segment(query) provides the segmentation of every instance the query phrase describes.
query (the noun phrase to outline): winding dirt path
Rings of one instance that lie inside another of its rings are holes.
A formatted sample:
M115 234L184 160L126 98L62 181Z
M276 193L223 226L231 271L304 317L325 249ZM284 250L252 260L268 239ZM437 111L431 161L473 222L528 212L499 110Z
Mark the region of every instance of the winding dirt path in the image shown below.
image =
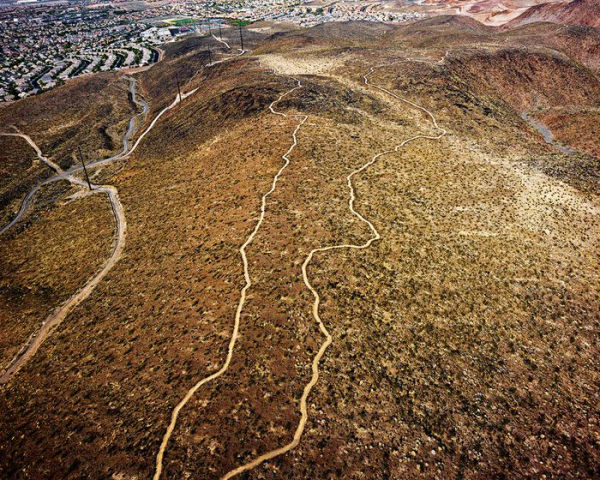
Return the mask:
M212 37L217 41L223 44L227 49L231 49L230 45L225 41L215 36L217 35L213 34L212 33Z
M56 177L50 177L59 180L67 180L73 185L79 185L76 178L63 170L62 170L60 166L42 154L40 149L31 138L30 136L23 133L14 127L16 131L16 133L0 132L0 136L6 136L19 137L25 139L28 144L34 149L39 160L56 173ZM39 184L28 193L21 204L21 206L15 218L0 230L0 235L17 223L27 208L33 196L39 189L43 185L50 183L50 179Z
M258 466L264 462L286 453L298 445L305 428L308 418L307 401L312 389L319 379L319 363L328 347L332 342L332 337L323 322L319 314L320 296L309 280L308 267L316 254L339 249L353 249L358 250L368 248L374 242L381 238L380 234L372 223L357 211L355 210L356 192L352 180L354 176L364 171L374 164L382 156L396 152L406 144L419 139L439 140L447 133L445 129L439 127L435 118L429 110L415 103L405 99L382 87L369 83L368 77L377 69L389 65L382 65L378 67L373 67L363 77L364 83L380 90L422 111L428 115L435 129L439 130L440 134L436 136L424 135L417 135L403 141L392 149L376 154L371 160L359 168L351 172L347 177L347 184L350 194L348 205L353 215L368 226L371 231L372 235L365 243L357 245L353 244L342 244L322 247L311 250L302 265L302 276L305 284L312 294L314 299L312 310L313 316L325 338L319 350L313 359L312 366L312 375L311 379L304 389L300 401L300 409L301 417L291 442L281 447L268 452L245 464L232 470L223 476L221 480L226 480Z
M191 95L197 91L197 88L186 93L177 94L174 101L158 113L151 123L138 138L129 152L124 156L128 157L135 151L143 139L154 127L158 121L167 111L172 109L177 106L180 102Z
M232 59L233 58L244 55L247 51L240 48L238 48L239 53L235 54L231 54L225 53L222 55L226 55L229 57L224 59L212 62L206 66L213 66L224 62ZM229 43L215 36L215 34L212 34L212 37L218 42L222 44L229 50L231 50Z
M131 148L127 150L130 141L125 139L133 137L134 119L141 114L136 114L130 121L129 127L124 139L124 150L117 154L108 158L90 162L85 165L88 171L101 166L112 163L119 160L127 159L136 150L143 139L154 127L160 118L169 110L178 105L180 101L195 93L196 89L182 94L180 99L178 94L173 102L158 113L151 123L138 138ZM30 190L23 200L20 208L16 216L7 225L0 229L0 235L7 231L19 221L29 206L34 196L40 188L51 183L64 180L68 180L72 174L83 171L83 166L74 166L64 171L59 167L44 156L42 161L56 171L56 175L41 182ZM146 115L149 109L147 102L143 99L139 104L143 105L143 110L142 114ZM40 150L35 146L39 158L42 159ZM135 100L136 94L134 88L132 92ZM0 135L17 135L15 134L8 134L0 133ZM33 142L28 142L33 146Z
M0 133L0 135L9 136L22 136L36 152L39 159L55 171L56 175L45 180L39 183L30 190L23 200L16 216L6 225L0 229L0 236L18 222L29 206L34 196L41 187L62 180L66 180L73 184L77 183L77 179L71 175L83 170L83 166L75 166L63 171L59 166L43 155L40 149L29 136L19 133ZM135 121L138 116L146 116L149 110L149 106L143 97L138 98L137 87L137 83L135 79L128 77L130 84L129 90L132 96L134 103L142 108L142 112L136 114L130 119L127 130L123 138L123 150L117 154L105 159L94 161L86 164L88 170L125 158L134 150L129 150L129 143L131 138L135 133Z
M85 286L47 317L40 329L15 356L0 376L0 384L8 382L15 373L32 358L45 340L50 334L64 319L71 310L89 296L96 286L113 267L121 256L124 246L127 225L123 207L120 201L117 189L109 185L92 185L92 191L88 194L105 193L108 197L114 214L116 229L116 240L111 255L99 272L87 282ZM25 139L34 149L41 160L50 165L54 165L59 173L64 173L59 167L44 156L39 148L28 135L20 133L16 134ZM72 185L87 188L87 183L71 175L64 176Z
M37 157L52 170L59 174L64 173L60 166L48 158L49 157L44 156L39 148L29 136L21 132L14 126L15 131L14 133L10 132L4 132L0 133L1 136L6 136L19 137L25 139L28 144L33 148L36 153Z
M228 347L228 351L225 361L220 369L214 373L198 381L186 394L173 410L170 423L163 437L156 459L156 466L154 480L159 480L162 472L164 453L177 422L180 411L189 401L201 386L223 375L228 369L232 359L235 345L239 335L240 318L246 301L246 292L252 286L246 251L247 247L252 243L264 220L268 197L275 191L279 178L290 163L289 156L298 144L297 133L309 117L305 115L294 117L300 120L292 134L293 142L282 158L284 163L274 177L270 188L262 197L260 211L260 216L254 228L239 250L243 265L245 284L241 290L238 304L235 315L232 335ZM277 99L270 104L269 109L271 113L285 117L289 115L274 109L275 105L288 95L302 87L301 80L293 79L297 81L297 86L280 95Z
M42 324L40 330L31 337L6 367L0 376L0 384L7 383L35 354L44 341L61 322L65 319L69 312L87 298L99 283L114 266L121 257L125 243L127 225L123 206L120 200L117 189L113 186L92 184L92 191L87 194L103 193L108 196L114 216L116 229L115 241L111 255L105 263L102 269L96 274L76 293L63 304L52 312ZM32 146L40 160L56 171L57 175L43 182L30 191L23 203L20 212L10 224L0 231L0 234L16 223L26 208L34 194L41 186L55 181L66 180L75 186L87 188L87 183L71 174L84 168L79 167L64 171L56 164L43 155L40 149L28 135L19 132L0 135L21 136ZM124 158L132 153L137 147L143 138L154 126L160 117L168 110L176 106L181 100L194 93L196 89L176 97L173 103L161 111L128 152L125 149L122 153L109 158L90 163L86 166L90 168ZM132 132L130 127L125 135L129 136ZM124 140L124 147L128 146ZM143 111L147 111L145 106Z

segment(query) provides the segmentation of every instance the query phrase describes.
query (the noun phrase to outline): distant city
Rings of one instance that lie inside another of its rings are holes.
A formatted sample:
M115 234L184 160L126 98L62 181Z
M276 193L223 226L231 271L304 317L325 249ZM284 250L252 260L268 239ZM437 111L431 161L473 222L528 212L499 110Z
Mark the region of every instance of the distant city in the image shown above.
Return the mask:
M204 1L139 2L97 1L52 1L18 0L9 2L0 0L0 101L11 101L48 90L74 77L94 72L145 67L159 60L160 54L158 46L182 36L206 32L210 23L220 23L269 21L288 22L304 28L326 22L358 20L378 22L401 22L424 16L419 13L399 13L377 10L380 5L361 1L336 3L324 6L312 6L303 1L245 0L230 2Z

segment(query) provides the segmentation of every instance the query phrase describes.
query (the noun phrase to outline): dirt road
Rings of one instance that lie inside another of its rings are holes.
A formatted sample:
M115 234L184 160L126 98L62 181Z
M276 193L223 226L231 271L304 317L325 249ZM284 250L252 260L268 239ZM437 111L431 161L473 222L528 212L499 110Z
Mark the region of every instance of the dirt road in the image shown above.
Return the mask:
M0 384L8 382L35 354L44 341L75 307L88 297L98 284L114 266L121 257L125 244L127 225L123 207L116 188L110 185L98 185L92 184L92 189L88 194L105 193L108 197L114 214L116 232L114 246L111 254L100 271L87 281L83 288L78 291L46 318L38 332L34 334L5 368L0 377ZM15 223L26 208L36 191L42 186L54 181L67 180L73 185L87 189L87 183L72 174L83 168L80 167L64 171L57 165L42 154L41 150L29 136L19 132L14 134L8 134L22 137L32 146L40 160L56 171L57 175L39 185L30 192L23 203L19 214L2 232L9 228ZM123 158L132 153L139 144L141 140L154 126L160 117L168 110L177 105L180 101L196 91L192 90L186 94L178 95L172 104L161 111L128 152L125 151L111 158L89 163L90 168ZM127 129L126 136L131 135L131 129Z
M112 207L115 220L116 232L116 239L112 253L100 272L90 279L85 286L52 313L42 324L40 329L11 361L0 376L0 383L7 383L15 373L34 356L41 345L51 332L62 322L69 312L89 295L96 286L112 268L121 256L124 246L127 223L125 219L124 210L115 187L107 185L92 185L92 189L88 194L105 193L108 197ZM82 180L71 175L67 175L59 167L44 156L39 148L28 135L19 133L15 134L25 139L34 149L39 158L54 169L73 185L88 189L87 183Z
M0 132L0 136L11 136L23 138L34 150L38 158L57 174L53 178L70 181L69 182L74 185L78 185L77 179L68 173L62 170L60 166L49 159L48 157L44 156L39 148L31 138L31 137L17 130L16 133ZM26 195L15 218L0 230L0 235L17 223L29 205L32 198L42 185L50 183L50 178L35 187Z
M77 184L76 178L72 175L82 171L83 167L79 165L63 170L56 164L43 155L38 147L29 136L21 133L0 133L0 135L11 136L19 136L25 139L36 152L38 158L56 172L56 175L49 178L41 182L30 190L23 200L16 216L6 225L0 229L0 235L7 231L19 221L28 208L34 196L43 186L63 180L68 181L72 184ZM141 136L136 143L133 148L129 149L129 142L135 133L136 121L138 116L142 116L145 118L149 110L149 105L145 100L137 94L137 82L132 78L127 78L130 82L130 90L134 103L142 108L142 112L136 114L130 119L128 128L123 138L123 151L105 159L89 162L86 166L89 170L126 158L132 153L139 143ZM157 117L151 126L147 128L143 135L145 135L154 125L158 117Z
M93 185L92 193L106 193L110 201L115 219L116 237L111 255L106 262L101 270L85 284L85 286L52 313L42 324L41 328L29 341L13 359L0 376L0 384L7 383L35 354L41 345L52 332L66 317L70 311L87 298L98 284L114 266L121 256L124 248L127 225L122 204L116 188L109 185ZM87 189L87 185L83 180L75 179L74 183Z

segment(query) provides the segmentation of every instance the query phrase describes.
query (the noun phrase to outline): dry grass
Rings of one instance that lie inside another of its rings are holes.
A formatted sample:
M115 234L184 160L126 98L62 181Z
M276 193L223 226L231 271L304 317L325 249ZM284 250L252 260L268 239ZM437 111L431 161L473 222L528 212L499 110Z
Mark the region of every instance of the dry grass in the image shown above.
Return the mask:
M49 169L38 160L33 150L22 138L6 136L0 136L0 225L4 226L10 222L20 207L22 199L36 183L38 178L51 175ZM12 129L2 133L15 133Z

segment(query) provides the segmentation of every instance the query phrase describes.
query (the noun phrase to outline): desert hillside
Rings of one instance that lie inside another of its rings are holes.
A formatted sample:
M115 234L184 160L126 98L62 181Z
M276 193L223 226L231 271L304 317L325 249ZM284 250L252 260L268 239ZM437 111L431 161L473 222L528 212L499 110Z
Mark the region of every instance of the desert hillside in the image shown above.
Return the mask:
M544 3L537 5L531 7L514 19L508 22L507 26L510 27L536 22L550 22L569 25L580 25L594 27L600 27L600 0L573 0L569 2L551 3Z
M535 24L501 31L465 17L445 16L399 25L354 22L269 32L246 28L244 50L238 49L239 30L225 29L222 36L194 36L166 46L163 59L151 68L125 76L117 73L84 76L48 92L0 107L0 221L0 477L7 479L383 479L591 479L600 477L600 351L600 138L596 126L600 109L599 44L596 29ZM78 145L87 164L92 190L79 163Z

